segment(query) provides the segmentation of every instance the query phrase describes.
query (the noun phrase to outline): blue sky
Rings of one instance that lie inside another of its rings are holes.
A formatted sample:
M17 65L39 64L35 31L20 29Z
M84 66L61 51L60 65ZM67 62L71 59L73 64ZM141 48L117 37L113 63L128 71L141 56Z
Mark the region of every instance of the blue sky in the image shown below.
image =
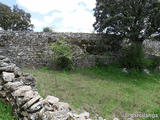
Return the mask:
M37 31L43 31L41 30L45 27L49 27L53 28L54 31L61 32L92 32L94 31L93 26L95 19L93 15L93 9L95 6L96 0L0 0L0 2L1 2L10 6L12 6L16 4L27 12L31 13L32 17L31 20L35 27L34 30Z

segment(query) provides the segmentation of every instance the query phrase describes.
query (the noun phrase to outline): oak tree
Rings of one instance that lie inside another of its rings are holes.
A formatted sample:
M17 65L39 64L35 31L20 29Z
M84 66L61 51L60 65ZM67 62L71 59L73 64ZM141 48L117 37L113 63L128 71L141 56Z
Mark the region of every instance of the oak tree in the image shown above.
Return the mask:
M33 25L31 23L31 14L26 12L22 9L18 8L17 4L16 6L15 4L12 9L8 6L4 4L0 3L0 27L4 29L5 30L21 31L31 31L33 29Z

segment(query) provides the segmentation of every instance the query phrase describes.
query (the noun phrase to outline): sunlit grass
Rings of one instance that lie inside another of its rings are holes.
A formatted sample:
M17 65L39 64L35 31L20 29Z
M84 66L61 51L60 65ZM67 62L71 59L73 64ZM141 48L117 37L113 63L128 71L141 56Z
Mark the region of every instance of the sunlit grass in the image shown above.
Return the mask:
M151 75L148 75L142 72L138 72L134 70L127 74L122 72L122 69L115 66L107 66L103 67L97 67L67 72L68 71L52 71L47 68L39 69L24 69L23 71L33 74L37 79L37 86L40 93L43 96L51 95L59 97L61 101L69 102L71 106L79 111L83 111L84 110L90 112L93 116L98 113L99 115L110 119L116 116L121 118L124 113L133 113L137 112L150 113L156 109L160 109L160 73L151 73Z

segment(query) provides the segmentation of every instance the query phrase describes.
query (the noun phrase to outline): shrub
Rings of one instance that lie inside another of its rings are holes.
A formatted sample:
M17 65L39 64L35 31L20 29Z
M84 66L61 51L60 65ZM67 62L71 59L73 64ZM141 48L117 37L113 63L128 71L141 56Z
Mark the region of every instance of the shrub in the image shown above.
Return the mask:
M53 52L52 59L53 57L53 63L54 67L58 68L59 69L67 69L67 70L72 68L72 64L71 57L72 59L71 53L71 49L72 49L71 45L67 43L67 39L61 38L63 39L58 40L54 43L51 45Z
M127 48L123 50L123 54L124 54L122 58L121 65L121 66L129 68L129 69L134 68L140 70L144 69L145 68L154 69L158 66L160 65L160 56L157 56L151 59L148 59L144 58L144 51L136 46L133 46L133 45L129 48Z
M147 64L150 64L150 61L147 60L147 62L144 58L144 53L140 46L136 44L134 46L133 43L130 47L123 49L123 55L121 63L122 66L125 67L130 68L128 69L134 68L138 70L141 70L149 65Z
M157 67L158 66L160 66L160 56L157 56L152 59L153 63L152 61L152 67L153 69Z
M153 61L154 60L148 59L144 59L143 62L143 67L147 68L152 69Z
M58 59L55 61L58 69L60 69L71 70L72 66L72 63L70 59L66 57L63 56L63 57L56 58Z
M44 27L43 30L43 32L47 32L52 33L54 31L49 27Z

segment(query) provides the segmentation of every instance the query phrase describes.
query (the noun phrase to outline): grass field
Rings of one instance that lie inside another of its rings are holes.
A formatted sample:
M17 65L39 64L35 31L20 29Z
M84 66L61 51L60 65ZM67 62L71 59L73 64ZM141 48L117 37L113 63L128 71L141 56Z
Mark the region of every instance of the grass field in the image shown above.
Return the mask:
M96 113L105 118L108 118L112 120L115 116L123 119L123 113L134 113L139 112L148 113L159 112L160 104L160 73L151 73L151 75L148 75L142 72L138 72L132 69L129 73L123 73L121 69L115 66L106 66L104 67L97 67L67 72L68 71L52 71L47 68L39 69L23 69L23 71L33 74L37 79L37 86L40 93L43 96L51 95L56 96L62 101L68 102L72 107L78 111L82 111L84 110L90 112L93 117Z
M17 118L12 115L12 109L10 105L7 105L0 100L0 120L19 120Z

